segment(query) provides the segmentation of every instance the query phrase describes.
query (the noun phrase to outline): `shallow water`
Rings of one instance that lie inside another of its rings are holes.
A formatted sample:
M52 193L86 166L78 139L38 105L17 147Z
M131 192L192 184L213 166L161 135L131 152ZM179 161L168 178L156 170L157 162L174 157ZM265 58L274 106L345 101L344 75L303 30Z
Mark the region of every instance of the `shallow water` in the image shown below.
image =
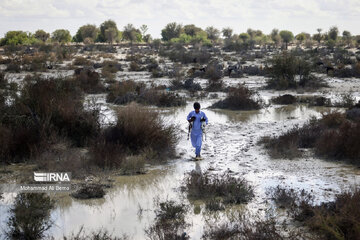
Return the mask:
M213 173L221 173L230 169L233 175L246 178L255 189L255 198L243 208L256 212L262 212L269 207L269 197L265 192L270 188L279 185L299 190L303 189L314 193L316 202L328 201L332 200L335 194L360 182L360 169L343 163L325 161L312 157L307 157L295 160L280 159L276 160L270 159L261 147L256 144L257 140L263 135L276 135L287 130L296 124L303 124L312 116L319 117L324 108L310 108L304 105L290 106L272 106L266 109L255 111L239 111L217 110L207 108L216 100L207 100L201 102L203 110L209 118L209 124L202 154L205 159L199 162L190 161L193 151L190 143L187 139L187 123L185 119L187 115L192 109L192 102L181 108L167 108L161 110L165 121L178 124L180 140L177 149L179 158L174 159L165 165L149 167L148 173L144 175L130 176L120 176L115 178L115 186L108 191L104 199L82 201L73 199L67 195L57 197L58 203L52 214L55 224L50 233L56 238L76 232L83 226L87 231L104 228L115 235L121 235L125 233L133 239L144 239L144 229L152 223L155 216L154 211L154 200L173 200L192 205L186 220L192 224L186 232L194 239L200 239L205 221L203 214L195 214L193 210L194 206L189 202L180 189L185 173L198 168L205 170L211 166ZM1 226L5 226L6 212L15 196L6 194L0 205L0 216ZM139 209L144 209L140 215Z

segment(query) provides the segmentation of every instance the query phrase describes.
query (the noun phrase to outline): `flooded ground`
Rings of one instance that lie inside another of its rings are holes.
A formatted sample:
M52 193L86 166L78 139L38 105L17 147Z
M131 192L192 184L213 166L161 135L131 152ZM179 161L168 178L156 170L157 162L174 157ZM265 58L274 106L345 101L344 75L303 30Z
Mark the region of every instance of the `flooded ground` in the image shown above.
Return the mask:
M360 181L360 169L347 164L325 161L311 156L295 160L281 159L277 160L271 159L256 143L261 136L270 135L276 135L297 124L302 124L308 120L310 116L319 117L322 111L329 110L322 108L310 108L304 105L291 106L274 106L258 111L228 111L207 109L212 102L208 100L202 102L203 108L209 119L209 124L202 152L204 160L197 162L191 161L191 157L194 153L190 143L187 139L187 124L185 120L187 113L193 109L190 102L186 107L173 109L164 109L163 113L165 121L171 121L179 126L180 133L180 140L177 148L178 158L174 159L165 165L149 167L147 174L132 176L114 176L115 186L108 191L104 199L96 200L76 200L67 195L57 197L58 203L52 214L55 223L51 231L51 235L58 239L62 237L78 231L82 226L89 230L103 228L117 236L125 233L133 239L144 239L144 229L152 223L155 216L154 211L154 200L174 200L189 204L192 208L201 203L191 203L181 191L184 174L196 168L209 169L215 174L230 171L234 176L243 177L248 180L255 191L255 198L243 208L253 211L264 211L271 206L269 198L266 193L268 189L279 185L296 189L304 189L315 194L317 202L330 201L339 192L352 186ZM196 214L191 210L186 219L192 224L187 233L194 239L200 239L202 234L205 223L204 208L201 213ZM0 206L1 226L5 226L7 211L14 198L13 194L5 195Z
M360 183L360 168L344 163L327 161L315 157L309 151L304 154L305 157L293 160L285 159L271 159L262 147L256 144L261 137L279 135L297 124L302 125L312 117L320 117L322 113L332 109L324 107L310 107L306 105L267 105L264 109L253 111L233 111L208 108L215 102L227 95L220 92L212 97L198 98L188 99L188 104L184 107L160 109L164 121L178 126L179 141L177 147L177 157L162 165L148 166L146 174L131 176L112 176L115 185L108 190L104 198L96 200L77 200L66 194L53 196L57 201L56 206L52 213L54 225L48 233L56 239L78 232L83 226L87 231L105 229L115 236L127 235L132 239L145 239L145 229L153 223L155 216L155 201L173 200L191 206L186 221L192 225L186 230L191 239L200 239L203 233L207 215L202 202L190 202L181 190L185 174L195 169L204 171L209 170L214 174L228 172L237 177L245 178L254 189L255 197L251 202L238 208L254 212L261 213L274 206L267 193L269 189L279 185L297 190L305 190L314 194L316 203L331 201L336 194ZM187 126L186 115L193 110L192 105L195 100L200 102L209 120L206 137L203 142L202 155L204 160L196 162L192 161L195 152L187 138ZM306 95L320 95L336 100L341 93L352 91L356 99L360 100L358 79L344 79L327 78L330 87ZM261 75L241 78L224 78L225 86L233 86L244 82L249 88L259 90L259 96L268 104L270 98L283 94L304 95L300 93L288 91L273 91L263 90L266 80ZM114 113L115 105L105 103L106 94L87 95L85 103L86 107L99 107L101 111L101 124L106 125L115 121ZM129 79L159 85L169 85L170 79L165 77L153 80L149 72L117 72L115 80L120 81ZM0 203L0 230L6 230L6 221L8 217L8 211L16 195L12 193L4 193ZM58 70L42 73L45 77L73 76L74 70ZM7 73L6 78L10 81L21 82L26 73ZM207 83L207 79L194 78L203 88ZM194 210L200 206L200 212Z

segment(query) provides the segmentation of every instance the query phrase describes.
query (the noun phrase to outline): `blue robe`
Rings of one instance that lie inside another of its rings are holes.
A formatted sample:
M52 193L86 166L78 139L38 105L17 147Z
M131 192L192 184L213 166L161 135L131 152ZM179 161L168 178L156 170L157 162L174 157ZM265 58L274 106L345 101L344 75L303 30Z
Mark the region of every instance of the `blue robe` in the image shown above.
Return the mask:
M208 119L204 112L200 111L197 114L195 111L191 111L188 115L186 120L190 120L193 116L194 117L196 118L193 124L191 132L191 141L192 145L195 149L195 153L196 155L200 155L202 143L202 135L201 122L201 118L204 118L207 125L208 123Z

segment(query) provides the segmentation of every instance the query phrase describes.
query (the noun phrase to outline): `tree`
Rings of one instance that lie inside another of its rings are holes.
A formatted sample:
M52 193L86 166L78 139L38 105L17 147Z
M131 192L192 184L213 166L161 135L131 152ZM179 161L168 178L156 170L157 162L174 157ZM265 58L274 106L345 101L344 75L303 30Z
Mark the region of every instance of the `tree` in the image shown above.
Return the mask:
M182 27L181 25L176 23L177 22L173 22L168 24L167 24L164 29L162 29L161 33L163 42L164 41L169 41L173 38L177 38L179 37L181 33Z
M1 39L0 45L27 45L35 43L38 40L35 38L29 33L21 31L8 31L3 39Z
M130 41L132 43L137 41L141 41L142 38L140 30L136 29L133 24L129 24L125 26L123 32L123 39ZM139 37L140 34L140 39Z
M321 33L322 29L320 28L318 28L317 31L318 33L313 35L313 39L317 41L318 41L319 45L322 39L323 39L323 35Z
M140 26L140 29L142 36L145 36L147 31L148 31L148 26L144 24Z
M74 37L74 41L79 42L84 42L85 39L88 39L94 41L96 40L98 33L99 35L99 30L95 25L87 24L88 25L84 25L79 28L75 36Z
M334 41L336 41L338 36L339 31L337 27L336 26L332 26L334 27L331 27L328 34L329 38L333 40Z
M152 39L151 35L149 34L145 34L147 35L143 35L143 39L146 43L150 43Z
M71 36L69 31L64 29L58 29L53 32L51 37L53 41L56 41L62 43L67 43L71 41Z
M220 31L214 27L212 26L208 27L205 30L207 34L208 39L209 39L214 42L215 41L217 41L220 35Z
M100 42L111 42L116 39L117 39L119 32L118 34L118 29L116 23L112 20L108 20L104 22L100 25L100 33L97 40ZM112 37L112 39L107 39L106 36L107 35L110 37ZM109 33L105 34L107 29L112 29L107 31ZM110 33L111 31L111 35Z
M114 28L107 28L105 31L105 38L108 43L112 44L116 39L118 35L118 30Z
M279 34L279 30L277 29L273 29L271 33L270 32L271 40L276 44L274 45L278 45L280 43L281 39L280 35Z
M202 29L198 27L197 27L193 24L189 24L191 25L185 25L183 29L184 33L192 37L194 37L198 32L202 31Z
M239 36L239 38L244 42L242 43L246 43L250 38L250 35L247 33L241 33Z
M34 35L35 38L43 42L46 42L49 38L50 36L51 35L43 30L37 30Z
M351 33L350 32L345 30L344 32L343 30L343 34L342 34L344 42L347 44L351 44Z
M227 39L230 39L233 33L233 30L229 27L225 28L223 28L222 31L223 37Z
M297 35L296 34L296 38L295 36L296 40L297 40L301 43L300 44L306 39L308 38L306 37L305 33L301 33Z
M292 32L287 30L284 30L279 33L279 34L281 38L286 45L286 50L288 47L288 43L292 41L294 38L294 36Z

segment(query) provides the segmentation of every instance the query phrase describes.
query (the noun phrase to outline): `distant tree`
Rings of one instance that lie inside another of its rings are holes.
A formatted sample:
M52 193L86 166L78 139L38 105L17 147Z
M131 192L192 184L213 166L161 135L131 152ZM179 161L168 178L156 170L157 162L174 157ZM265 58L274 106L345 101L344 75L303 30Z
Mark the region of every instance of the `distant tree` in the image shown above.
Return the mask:
M358 36L355 36L355 40L357 45L359 46L360 44L360 35L356 35Z
M168 24L167 24L164 29L162 29L161 33L163 42L164 41L169 41L173 38L177 38L179 37L181 33L182 27L181 25L176 23L177 22L173 22Z
M119 34L117 29L110 27L105 30L105 36L106 42L110 43L110 44L114 43L114 42L116 39L118 35Z
M233 29L232 29L228 27L227 28L223 28L222 30L222 34L224 38L230 39L233 33Z
M71 35L69 31L64 29L58 29L53 32L51 37L53 41L59 42L62 43L67 43L71 41Z
M270 32L271 40L276 44L274 45L278 45L280 43L281 39L280 35L279 34L279 30L277 29L273 29L271 33Z
M343 42L348 45L350 45L352 42L352 37L350 32L345 30L345 32L344 30L342 34L343 40Z
M50 34L46 32L43 30L37 30L34 35L35 38L43 42L45 42L50 38Z
M295 39L296 37L296 41L297 39L300 43L300 44L305 40L308 38L306 37L305 33L298 33L300 34L296 35Z
M123 39L130 41L132 43L137 41L141 41L142 37L140 30L135 28L133 24L128 24L124 27L123 32ZM139 36L140 34L140 38Z
M75 36L74 37L74 41L79 42L84 42L84 41L86 38L88 42L90 39L93 43L96 39L98 34L99 34L99 30L95 25L87 24L88 25L84 25L79 28Z
M148 26L144 24L140 26L140 29L142 36L145 36L147 31L148 31Z
M286 50L288 47L288 43L292 41L294 38L294 36L292 32L287 30L284 30L279 33L279 34L281 38L283 41L284 43L285 41L286 47L285 46Z
M214 27L212 26L208 27L205 30L207 34L208 39L209 39L214 42L215 41L217 41L220 35L220 31Z
M250 38L250 35L247 33L242 33L240 34L239 35L240 40L241 39L243 43L247 42Z
M146 43L150 43L152 39L151 35L149 34L145 34L147 35L143 35L143 39Z
M329 38L333 40L334 41L336 41L338 36L339 31L337 27L336 26L332 26L334 27L331 27L328 33Z
M323 39L323 35L321 33L322 29L320 28L318 28L317 31L318 33L313 35L313 39L316 40L320 45L321 40Z
M100 25L100 33L98 36L97 41L102 42L112 42L109 40L114 40L118 38L119 31L116 24L113 20L108 20L104 22ZM111 29L113 30L109 30L107 35L110 37L113 37L113 39L107 39L106 36L106 31L107 29ZM111 31L111 35L110 33Z
M184 33L190 36L194 37L198 32L202 31L202 29L198 27L197 27L193 24L189 24L191 25L185 25L183 28Z
M35 37L34 37L29 33L21 31L8 31L5 35L5 36L1 41L0 45L27 45L35 43L37 41Z

